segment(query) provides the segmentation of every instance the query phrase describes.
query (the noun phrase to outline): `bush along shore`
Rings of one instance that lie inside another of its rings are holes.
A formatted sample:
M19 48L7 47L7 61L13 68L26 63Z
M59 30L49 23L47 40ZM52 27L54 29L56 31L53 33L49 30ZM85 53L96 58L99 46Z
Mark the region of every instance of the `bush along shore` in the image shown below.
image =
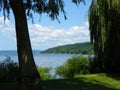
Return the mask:
M63 65L57 67L54 71L55 71L55 75L52 75L51 72L52 68L42 67L37 67L38 71L40 74L42 79L43 85L43 90L120 90L120 74L109 74L102 72L100 73L98 67L94 69L92 68L95 67L95 63L93 58L86 57L82 56L74 56L66 61ZM18 90L20 89L19 80L19 66L16 62L12 62L14 61L9 57L5 57L7 58L1 62L0 63L0 90ZM57 79L55 78L59 76L59 79Z

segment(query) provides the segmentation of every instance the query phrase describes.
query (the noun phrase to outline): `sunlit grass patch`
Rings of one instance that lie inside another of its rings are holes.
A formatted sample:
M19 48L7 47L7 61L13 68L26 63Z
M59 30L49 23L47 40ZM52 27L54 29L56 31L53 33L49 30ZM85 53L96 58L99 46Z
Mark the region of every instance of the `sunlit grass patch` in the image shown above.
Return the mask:
M120 90L120 80L115 78L109 77L109 75L105 74L90 74L88 75L77 75L76 78L81 79L86 82L90 82L94 84L96 84L103 85L103 86L111 88Z

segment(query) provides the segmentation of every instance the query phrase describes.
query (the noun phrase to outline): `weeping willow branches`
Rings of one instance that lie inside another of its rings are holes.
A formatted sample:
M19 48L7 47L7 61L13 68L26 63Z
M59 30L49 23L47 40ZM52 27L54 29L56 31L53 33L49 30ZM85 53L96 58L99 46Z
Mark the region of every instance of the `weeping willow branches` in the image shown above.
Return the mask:
M102 65L100 65L104 68L108 68L108 66L112 68L113 66L117 66L115 64L118 63L119 63L120 66L120 55L119 57L118 52L120 49L119 47L115 47L119 45L120 45L120 26L119 28L120 20L120 0L92 0L92 3L89 10L89 23L90 27L89 27L91 38L91 40L94 44L95 54L97 59L102 62ZM114 65L112 63L114 62Z
M24 4L26 11L26 15L31 18L33 18L33 14L34 12L39 14L41 15L43 13L47 13L48 15L51 19L52 20L57 19L59 22L59 19L58 18L60 13L61 13L63 14L65 19L67 19L65 10L64 9L65 4L64 6L64 0L21 0ZM10 5L9 0L0 0L0 11L3 11L3 14L6 19L6 17L9 18L10 9L11 9ZM77 5L81 3L79 2L83 2L85 5L85 0L70 0Z

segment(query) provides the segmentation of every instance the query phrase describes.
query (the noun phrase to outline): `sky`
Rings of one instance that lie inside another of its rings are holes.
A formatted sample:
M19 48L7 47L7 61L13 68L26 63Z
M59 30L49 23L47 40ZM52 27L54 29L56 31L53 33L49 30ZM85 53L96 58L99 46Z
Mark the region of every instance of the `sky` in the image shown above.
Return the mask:
M34 50L44 50L53 47L61 45L78 43L85 42L91 41L90 40L89 30L88 17L88 10L91 3L91 0L86 0L86 4L85 6L82 2L79 6L77 6L70 2L70 0L66 0L65 3L65 8L67 19L68 20L65 20L63 14L60 14L59 18L60 22L59 24L57 20L52 21L46 14L42 14L41 16L37 14L34 14L34 25L32 22L28 17L28 23L30 38L33 51ZM14 23L15 24L14 18L12 12L10 14L10 20L6 19L6 21L4 21L4 18L2 12L0 12L0 50L15 50L17 49L15 29Z

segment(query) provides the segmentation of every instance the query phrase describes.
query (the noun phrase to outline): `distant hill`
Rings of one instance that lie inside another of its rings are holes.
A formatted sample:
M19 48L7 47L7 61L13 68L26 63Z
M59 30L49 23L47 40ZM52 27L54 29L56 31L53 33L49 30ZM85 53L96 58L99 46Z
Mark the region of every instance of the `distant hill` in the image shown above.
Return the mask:
M93 46L90 42L86 42L84 43L79 43L66 45L54 47L52 48L50 48L41 52L42 53L57 53L55 54L60 53L64 53L77 54L88 54L93 53Z

